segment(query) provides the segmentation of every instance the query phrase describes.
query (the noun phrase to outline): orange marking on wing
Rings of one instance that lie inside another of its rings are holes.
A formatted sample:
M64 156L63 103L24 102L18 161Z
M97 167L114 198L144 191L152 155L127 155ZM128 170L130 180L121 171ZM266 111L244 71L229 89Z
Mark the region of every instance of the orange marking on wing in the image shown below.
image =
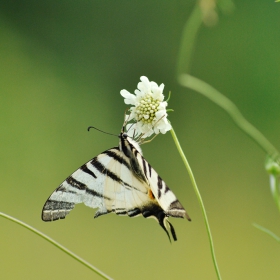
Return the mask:
M150 188L148 191L148 195L151 200L154 200L155 198L155 197L152 192Z

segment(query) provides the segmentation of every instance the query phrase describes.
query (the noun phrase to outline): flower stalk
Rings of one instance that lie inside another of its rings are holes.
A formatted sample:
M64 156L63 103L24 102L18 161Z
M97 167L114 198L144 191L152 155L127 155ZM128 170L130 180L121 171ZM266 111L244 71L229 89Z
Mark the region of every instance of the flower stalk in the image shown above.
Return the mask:
M71 257L79 262L88 268L93 271L104 279L110 280L114 279L110 277L80 257L71 251L54 240L38 230L27 224L11 216L4 213L0 212L0 216L9 220L27 229L36 234L42 238L46 240L67 254Z
M211 254L216 273L218 280L222 279L219 270L218 265L215 254L214 245L210 228L206 211L204 205L203 201L198 188L193 174L190 166L185 156L178 139L175 132L173 128L170 131L178 151L181 157L189 175L194 190L198 200L203 216L208 236L210 247Z

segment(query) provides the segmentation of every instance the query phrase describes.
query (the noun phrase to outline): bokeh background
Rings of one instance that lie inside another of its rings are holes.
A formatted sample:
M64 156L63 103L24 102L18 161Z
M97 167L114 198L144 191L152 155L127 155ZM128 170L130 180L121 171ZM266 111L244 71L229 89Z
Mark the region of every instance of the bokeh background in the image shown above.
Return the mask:
M224 111L200 95L180 86L176 78L176 67L183 27L195 5L195 1L71 1L67 0L31 1L1 0L0 5L0 52L1 180L0 211L7 213L35 227L64 245L115 279L216 279L202 215L188 176L169 133L156 139L143 147L145 157L170 186L187 210L192 219L192 223L179 219L171 219L177 233L178 241L170 245L166 235L153 219L119 217L112 214L93 220L95 210L78 205L65 220L51 223L43 223L40 216L43 204L54 189L72 172L95 155L117 144L116 138L95 131L87 132L87 126L92 125L117 135L121 128L126 107L119 93L121 89L134 90L142 74L155 82L165 84L165 94L172 91L169 107L174 109L170 119L193 170L208 213L218 262L223 279L279 279L280 246L275 240L252 226L253 221L279 234L279 214L270 193L268 179L264 167L265 153L236 127ZM190 73L214 86L234 102L248 120L256 126L275 146L279 148L280 68L280 4L270 1L237 1L230 15L218 11L219 20L215 26L201 26L191 62ZM1 218L0 245L0 261L1 279L102 279L41 238L14 223Z

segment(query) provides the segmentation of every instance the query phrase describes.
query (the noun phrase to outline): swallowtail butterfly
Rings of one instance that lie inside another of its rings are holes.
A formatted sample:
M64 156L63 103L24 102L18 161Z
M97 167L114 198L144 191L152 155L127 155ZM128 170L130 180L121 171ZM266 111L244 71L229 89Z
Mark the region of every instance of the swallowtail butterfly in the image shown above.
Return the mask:
M191 220L183 207L174 194L157 173L145 159L142 154L141 148L137 142L126 134L123 127L119 137L119 146L105 151L92 159L83 165L71 175L53 192L44 205L42 212L42 221L54 221L60 219L64 219L75 206L75 204L82 203L92 208L98 208L94 218L113 212L119 215L127 215L130 217L141 215L146 218L150 217L154 217L167 234L170 241L169 228L175 242L177 240L174 228L167 218L170 216L184 218Z

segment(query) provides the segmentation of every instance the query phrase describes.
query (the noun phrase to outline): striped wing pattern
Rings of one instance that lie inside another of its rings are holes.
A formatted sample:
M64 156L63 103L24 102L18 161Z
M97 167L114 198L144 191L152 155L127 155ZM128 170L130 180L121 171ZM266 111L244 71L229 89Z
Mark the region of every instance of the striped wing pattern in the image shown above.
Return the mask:
M141 151L132 139L128 137L125 133L121 133L119 146L105 151L94 158L82 166L71 175L53 192L44 205L42 212L42 221L52 221L65 218L68 213L74 208L75 204L82 203L92 208L99 208L95 214L95 218L101 215L114 212L118 215L127 215L131 218L141 214L146 218L151 217L155 217L170 239L168 229L169 227L174 240L176 240L176 236L174 228L166 218L170 216L190 219L183 207L173 193L146 160L142 156Z
M167 216L186 218L190 221L190 218L181 204L174 194L167 185L140 153L137 153L136 156L144 173L153 194L156 199L161 207L163 209Z

